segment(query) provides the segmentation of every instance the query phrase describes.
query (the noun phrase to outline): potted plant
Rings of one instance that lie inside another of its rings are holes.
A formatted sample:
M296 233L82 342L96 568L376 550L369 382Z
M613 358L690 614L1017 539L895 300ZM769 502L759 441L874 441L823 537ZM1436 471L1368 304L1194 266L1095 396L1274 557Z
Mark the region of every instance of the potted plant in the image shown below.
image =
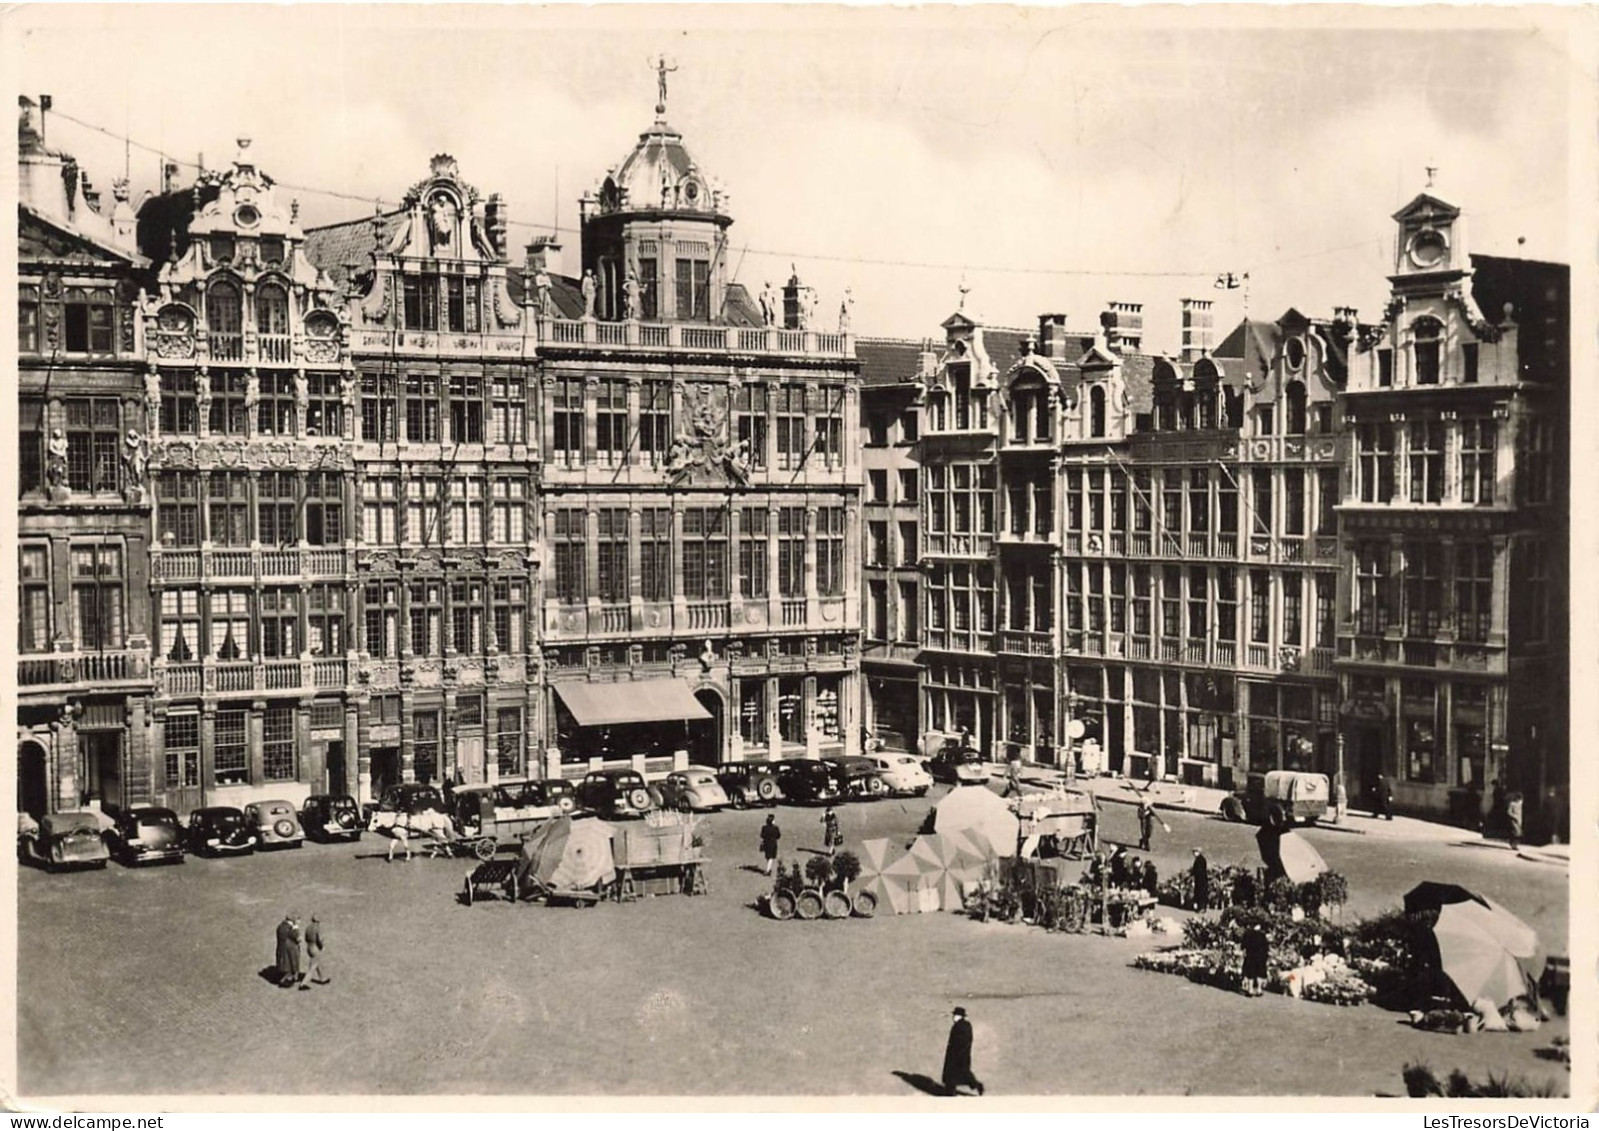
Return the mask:
M768 910L777 920L785 920L795 917L797 910L797 897L804 884L797 861L790 872L779 863L775 870L773 890L767 897Z
M826 907L823 894L830 882L832 874L832 860L824 856L815 856L805 863L804 872L805 886L796 894L796 914L800 919L811 920L819 918L824 914Z
M851 914L854 904L849 894L849 884L860 875L861 868L860 861L855 854L846 851L838 853L832 860L831 877L831 889L824 896L827 914L834 918L843 918ZM866 893L860 893L871 900L871 909L875 911L875 900Z

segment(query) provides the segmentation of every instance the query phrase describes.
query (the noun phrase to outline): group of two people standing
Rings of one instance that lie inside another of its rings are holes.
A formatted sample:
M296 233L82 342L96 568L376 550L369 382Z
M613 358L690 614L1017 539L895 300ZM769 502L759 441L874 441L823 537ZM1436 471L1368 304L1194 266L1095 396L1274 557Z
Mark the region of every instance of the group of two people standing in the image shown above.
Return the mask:
M760 830L760 842L763 859L763 873L771 876L778 856L778 847L782 832L776 823L775 815L768 815L765 823ZM824 826L824 843L827 856L832 856L843 843L843 839L837 816L832 807L827 807L821 820Z
M323 956L326 944L324 929L317 915L313 914L308 924L302 926L298 914L290 911L280 923L275 932L276 948L275 964L278 985L284 989L296 987L307 992L312 984L328 984L331 980L325 973Z

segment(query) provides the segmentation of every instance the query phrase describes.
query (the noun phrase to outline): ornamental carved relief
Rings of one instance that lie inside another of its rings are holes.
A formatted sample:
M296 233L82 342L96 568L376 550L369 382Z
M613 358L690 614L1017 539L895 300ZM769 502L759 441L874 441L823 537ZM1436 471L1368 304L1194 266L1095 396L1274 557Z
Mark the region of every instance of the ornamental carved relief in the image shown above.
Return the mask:
M363 572L392 572L397 568L396 555L392 550L362 550L357 552L358 567Z
M520 571L526 569L525 556L521 551L513 550L502 550L497 553L490 564L492 568L507 571Z
M513 328L521 324L521 311L510 300L503 280L495 283L492 288L493 298L493 306L496 320L501 328Z
M347 449L324 445L304 445L287 442L249 442L239 439L197 441L184 439L168 439L151 445L151 461L168 468L222 469L347 470L353 467L353 457Z
M339 346L336 341L328 339L308 338L305 343L305 359L311 363L336 363L339 358Z

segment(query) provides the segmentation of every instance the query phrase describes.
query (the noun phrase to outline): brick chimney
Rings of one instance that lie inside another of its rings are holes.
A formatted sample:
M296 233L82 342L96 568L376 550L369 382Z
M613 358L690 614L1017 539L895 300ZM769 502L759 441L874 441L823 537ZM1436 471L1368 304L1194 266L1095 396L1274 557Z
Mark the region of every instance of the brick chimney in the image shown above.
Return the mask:
M561 263L561 246L553 236L539 236L526 246L525 271L530 278L542 270L550 274L558 274Z
M1067 315L1059 313L1047 313L1039 315L1038 351L1042 356L1055 360L1064 360L1066 355L1065 349L1066 343L1065 330Z
M1181 362L1190 363L1209 355L1213 347L1213 322L1212 301L1203 299L1185 298L1181 301L1181 325L1182 331Z
M782 328L789 330L804 329L803 288L796 272L792 272L790 278L783 288L783 313Z
M1111 301L1099 320L1104 330L1107 348L1137 351L1141 349L1143 330L1142 304Z

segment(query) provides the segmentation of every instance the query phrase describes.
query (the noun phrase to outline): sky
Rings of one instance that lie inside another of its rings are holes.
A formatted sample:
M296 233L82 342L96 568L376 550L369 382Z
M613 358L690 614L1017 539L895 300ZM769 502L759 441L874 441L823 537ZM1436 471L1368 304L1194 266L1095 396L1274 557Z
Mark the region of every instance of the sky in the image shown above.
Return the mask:
M731 271L754 290L798 271L829 320L848 286L856 334L926 338L959 306L994 325L1032 327L1041 312L1066 312L1069 328L1088 329L1109 301L1143 302L1149 348L1176 350L1181 297L1213 299L1218 340L1242 315L1276 319L1290 306L1318 316L1345 304L1377 317L1392 267L1391 214L1425 187L1466 209L1470 250L1570 262L1577 223L1570 186L1594 153L1571 148L1572 121L1593 120L1591 71L1570 45L1571 13L1509 9L1254 8L970 7L948 9L622 6L581 7L69 6L10 9L0 20L23 92L53 95L48 144L71 152L103 190L128 167L135 196L158 185L160 158L66 119L67 115L186 161L222 166L245 134L261 167L297 196L306 225L369 215L375 198L392 205L442 151L454 155L467 182L508 199L513 247L577 220L577 198L623 160L654 117L657 56L670 63L668 117L698 161L731 194ZM576 264L576 233L563 230L568 270ZM1226 272L1249 283L1228 291L1213 285Z

